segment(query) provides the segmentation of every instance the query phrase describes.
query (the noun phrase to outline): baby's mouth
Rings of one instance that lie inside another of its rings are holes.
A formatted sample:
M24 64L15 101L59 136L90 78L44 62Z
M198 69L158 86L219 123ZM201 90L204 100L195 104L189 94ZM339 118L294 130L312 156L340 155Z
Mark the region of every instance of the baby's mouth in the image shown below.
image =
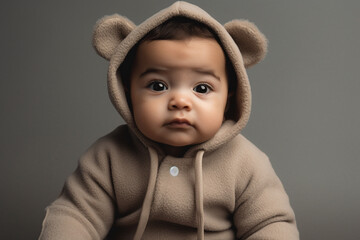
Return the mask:
M178 118L171 120L164 125L172 128L188 128L192 127L192 124L187 119L181 118Z

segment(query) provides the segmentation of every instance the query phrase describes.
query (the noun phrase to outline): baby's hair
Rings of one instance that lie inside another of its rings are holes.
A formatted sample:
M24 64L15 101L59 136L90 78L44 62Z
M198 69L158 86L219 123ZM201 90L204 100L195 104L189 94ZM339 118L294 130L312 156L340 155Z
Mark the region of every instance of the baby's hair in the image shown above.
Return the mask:
M204 24L194 20L184 17L175 17L168 20L162 24L150 31L140 42L146 41L163 40L184 40L193 37L216 39L220 44L220 41L217 36L209 27Z
M125 86L127 100L131 110L131 100L129 95L130 83L130 77L133 63L137 52L138 46L142 43L147 41L164 40L185 40L194 37L209 39L213 39L217 41L222 48L221 41L211 28L204 24L200 22L184 17L173 17L166 21L160 25L153 29L148 33L130 50L125 59L121 65L119 69L119 73L123 82L124 88ZM226 70L228 81L228 86L230 98L236 87L236 76L233 68L230 61L226 55L224 50L226 61ZM230 113L228 110L226 115ZM231 116L229 116L224 116L227 118Z

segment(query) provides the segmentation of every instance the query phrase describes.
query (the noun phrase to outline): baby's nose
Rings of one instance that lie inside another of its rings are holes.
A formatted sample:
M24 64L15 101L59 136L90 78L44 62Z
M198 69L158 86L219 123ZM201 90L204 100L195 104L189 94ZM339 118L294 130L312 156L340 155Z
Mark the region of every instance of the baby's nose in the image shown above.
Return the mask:
M168 106L170 110L191 110L192 108L192 104L189 96L185 93L181 91L180 91L173 93L169 101L169 105Z

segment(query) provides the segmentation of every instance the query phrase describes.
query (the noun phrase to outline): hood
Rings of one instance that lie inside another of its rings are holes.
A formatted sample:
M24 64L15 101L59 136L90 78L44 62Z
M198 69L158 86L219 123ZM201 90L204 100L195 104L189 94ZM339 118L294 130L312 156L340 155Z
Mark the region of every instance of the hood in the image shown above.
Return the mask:
M217 134L211 139L203 143L193 147L185 154L191 156L200 149L207 151L211 151L217 148L231 139L241 131L245 126L250 116L251 104L251 92L248 77L246 72L246 68L255 64L262 60L266 54L267 46L267 40L255 25L245 20L234 20L222 25L202 9L194 5L180 1L173 4L169 7L160 11L137 26L127 18L117 15L106 16L99 20L95 27L93 38L93 44L99 55L110 61L108 72L108 89L111 101L124 120L134 132L137 136L146 146L150 146L161 152L157 144L146 138L137 128L128 104L120 75L118 70L131 48L137 44L147 33L167 20L176 17L181 16L198 21L208 26L218 36L223 48L231 63L236 74L237 87L235 93L234 101L230 103L231 108L234 109L234 119L226 119Z
M230 102L231 108L235 110L233 114L234 118L225 120L221 128L213 138L203 143L194 146L187 152L185 156L193 156L200 149L207 151L212 151L228 141L238 134L245 126L250 116L251 104L251 94L249 80L246 72L246 68L255 64L262 60L266 54L267 46L267 40L255 25L245 20L233 20L223 25L217 21L202 9L186 2L179 1L174 3L169 7L160 11L137 26L131 21L125 17L116 14L104 17L98 21L95 27L93 37L93 46L99 55L110 61L108 72L108 89L111 101L124 120L142 142L147 146L153 147L160 153L163 151L153 142L145 137L137 128L127 101L121 78L118 72L119 67L133 46L141 40L147 33L167 20L174 17L181 16L198 21L208 26L218 37L226 54L230 60L236 74L237 87L235 93L234 101Z

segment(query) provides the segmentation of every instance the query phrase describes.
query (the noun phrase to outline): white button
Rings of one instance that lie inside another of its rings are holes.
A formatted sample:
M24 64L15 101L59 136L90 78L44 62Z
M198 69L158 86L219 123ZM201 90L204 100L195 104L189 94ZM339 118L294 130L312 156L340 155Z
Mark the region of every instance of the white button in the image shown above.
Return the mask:
M179 170L178 167L174 166L173 165L170 169L170 174L175 177L176 176L179 174Z

